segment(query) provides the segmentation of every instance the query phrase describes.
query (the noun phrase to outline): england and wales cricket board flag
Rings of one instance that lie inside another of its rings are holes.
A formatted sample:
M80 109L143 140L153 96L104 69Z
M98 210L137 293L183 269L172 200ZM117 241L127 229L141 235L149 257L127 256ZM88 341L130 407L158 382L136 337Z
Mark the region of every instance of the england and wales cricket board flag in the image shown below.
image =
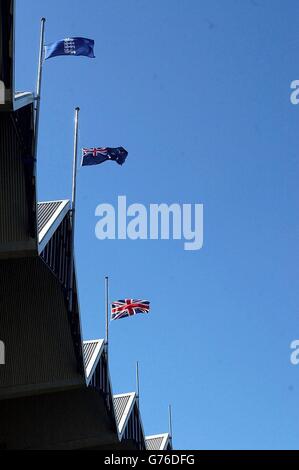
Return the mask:
M150 306L150 302L146 300L130 299L120 300L114 301L111 305L111 320L115 320L135 315L139 313L149 313Z
M72 38L67 38L48 44L44 46L44 60L57 56L63 55L74 56L84 56L92 58L95 58L94 51L94 40L86 38L80 37L70 37Z
M128 152L122 147L113 148L107 147L96 147L92 148L82 148L82 160L81 162L82 166L96 165L104 162L108 160L116 161L120 166L124 163L128 154Z

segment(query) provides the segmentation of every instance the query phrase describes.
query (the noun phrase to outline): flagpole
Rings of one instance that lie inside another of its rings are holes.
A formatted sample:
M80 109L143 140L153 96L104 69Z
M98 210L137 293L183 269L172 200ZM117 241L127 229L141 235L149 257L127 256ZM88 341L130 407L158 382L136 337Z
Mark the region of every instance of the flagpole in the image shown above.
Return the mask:
M108 358L108 349L109 331L109 280L108 276L105 276L105 341L107 356Z
M169 433L171 444L172 446L172 411L170 403L168 408L169 422Z
M70 258L69 285L69 310L72 311L73 305L73 285L74 263L74 250L75 228L75 217L76 195L77 173L77 164L78 142L78 115L80 110L79 106L75 108L74 131L73 161L72 187L71 212L71 235Z
M105 340L104 344L105 348L104 351L105 351L106 361L107 372L106 377L106 399L108 408L110 409L109 392L109 363L108 352L109 330L109 280L108 276L105 276Z
M36 86L35 107L35 121L34 125L35 137L34 153L34 157L36 160L37 152L38 138L39 124L40 106L41 92L42 76L43 56L45 28L45 23L46 19L41 17L40 33L40 37L39 56L38 65L37 82Z
M137 360L136 363L136 394L138 406L139 406L139 397L140 393L139 378L139 364Z

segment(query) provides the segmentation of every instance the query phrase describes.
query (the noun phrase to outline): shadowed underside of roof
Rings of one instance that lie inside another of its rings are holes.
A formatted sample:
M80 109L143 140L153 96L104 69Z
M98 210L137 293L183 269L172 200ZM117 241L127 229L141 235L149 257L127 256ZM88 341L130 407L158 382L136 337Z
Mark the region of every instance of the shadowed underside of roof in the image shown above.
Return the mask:
M163 441L163 437L162 437L158 436L160 437L156 437L148 438L146 436L146 446L147 450L160 450Z
M60 206L62 202L63 201L55 201L51 202L46 202L38 203L38 211L37 215L38 221L38 233L40 233L44 228Z
M95 340L83 341L83 354L84 364L87 380L98 363L99 358L102 353L104 349L104 340L103 339L99 339Z
M139 409L137 396L135 392L129 393L115 395L113 398L115 414L119 433L120 442L131 443L134 449L145 450L145 443L144 432Z
M147 450L166 450L168 446L170 438L168 433L163 433L165 434L160 434L148 436L145 437L146 447Z
M57 201L39 202L37 206L37 221L38 231L39 253L43 250L47 243L70 208L70 204L68 200L59 200Z
M135 391L131 393L115 395L114 394L113 399L115 412L117 424L120 427L120 433L126 420L132 408L136 396Z
M115 395L113 398L114 405L116 418L117 424L119 426L121 422L127 407L130 399L132 396L132 394L126 394L122 395Z
M98 343L98 341L94 340L96 341L85 341L84 340L83 345L84 363L85 369L87 368L90 363L92 359L92 357L97 347Z

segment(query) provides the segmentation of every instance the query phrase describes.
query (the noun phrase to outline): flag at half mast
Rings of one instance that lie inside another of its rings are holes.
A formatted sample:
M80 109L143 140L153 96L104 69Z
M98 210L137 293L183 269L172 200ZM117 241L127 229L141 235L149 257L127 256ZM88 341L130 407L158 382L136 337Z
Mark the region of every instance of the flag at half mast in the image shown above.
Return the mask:
M108 160L116 161L120 166L125 162L128 152L122 147L113 148L107 147L95 147L93 148L82 148L82 166L96 165L104 162Z
M45 60L53 57L62 55L75 56L84 56L92 58L95 58L94 51L94 40L86 38L80 37L71 37L48 44L44 46L44 58Z
M111 305L111 320L115 320L135 315L139 313L149 313L150 306L150 302L146 300L132 299L126 299L114 301Z

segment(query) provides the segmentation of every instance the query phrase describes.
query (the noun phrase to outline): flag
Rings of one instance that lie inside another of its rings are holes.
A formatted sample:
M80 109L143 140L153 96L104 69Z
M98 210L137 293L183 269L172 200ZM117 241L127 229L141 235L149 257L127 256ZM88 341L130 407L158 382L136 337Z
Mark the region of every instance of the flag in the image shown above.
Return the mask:
M131 316L135 315L139 313L149 313L150 306L150 302L145 300L127 299L120 300L114 301L111 305L111 320L114 320Z
M125 162L128 152L122 147L113 148L107 147L100 147L96 148L82 148L82 166L94 165L102 163L108 160L112 160L116 162L121 165Z
M94 40L80 37L75 37L71 38L67 38L44 46L44 60L61 55L80 56L84 56L88 57L93 58L95 57L94 52Z

